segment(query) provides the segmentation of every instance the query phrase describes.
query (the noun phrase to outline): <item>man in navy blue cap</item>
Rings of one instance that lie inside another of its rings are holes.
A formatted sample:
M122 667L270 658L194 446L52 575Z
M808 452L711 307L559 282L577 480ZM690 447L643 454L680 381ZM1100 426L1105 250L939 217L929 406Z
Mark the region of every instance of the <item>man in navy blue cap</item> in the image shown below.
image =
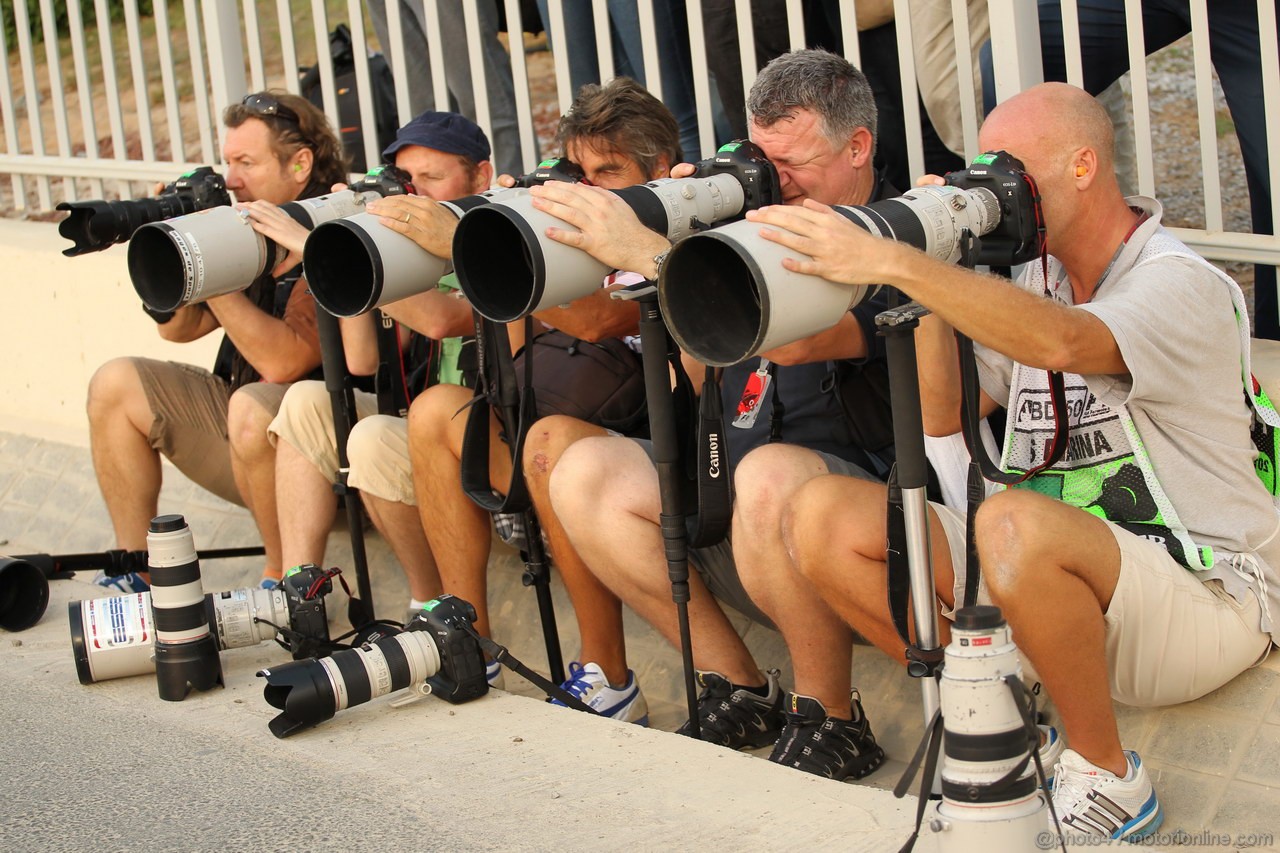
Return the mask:
M297 382L286 395L278 415L255 440L271 450L284 568L323 560L327 536L337 511L332 487L338 466L330 397L322 382ZM383 199L368 209L381 215L383 224L436 253L443 244L446 257L455 218L444 213L447 235L438 235L438 202L487 190L493 177L489 142L477 124L458 114L426 111L401 128L383 156L411 177L416 194ZM350 468L348 482L358 490L372 519L397 556L408 577L411 597L419 605L441 592L436 567L419 521L409 468L405 422L401 418L379 415L375 394L355 392L358 421L346 445ZM411 393L436 382L461 383L462 336L473 330L470 307L455 295L456 283L450 275L436 288L383 307L381 311L414 332L405 342L405 367ZM372 375L379 361L374 318L371 314L341 321L348 367L354 375ZM275 521L258 518L260 525Z

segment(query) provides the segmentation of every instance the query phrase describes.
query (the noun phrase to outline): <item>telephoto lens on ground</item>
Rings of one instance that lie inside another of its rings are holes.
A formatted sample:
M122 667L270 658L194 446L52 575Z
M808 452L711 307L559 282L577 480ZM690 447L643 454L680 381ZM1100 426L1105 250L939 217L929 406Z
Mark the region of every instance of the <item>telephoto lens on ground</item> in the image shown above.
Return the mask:
M71 642L78 678L84 684L155 672L154 649L155 622L151 593L145 592L72 602L68 606ZM252 646L271 639L277 634L273 625L288 625L290 621L288 601L282 589L241 588L207 595L203 597L205 617L220 650Z
M182 701L191 689L205 691L224 684L218 645L211 631L206 612L199 563L191 532L182 515L161 515L152 520L147 538L155 629L155 665L158 690L161 700Z

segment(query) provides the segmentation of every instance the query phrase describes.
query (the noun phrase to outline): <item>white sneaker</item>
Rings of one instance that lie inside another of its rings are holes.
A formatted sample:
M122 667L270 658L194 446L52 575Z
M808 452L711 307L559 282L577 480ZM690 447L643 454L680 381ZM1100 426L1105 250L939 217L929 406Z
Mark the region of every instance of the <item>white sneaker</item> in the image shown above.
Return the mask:
M1065 749L1058 764L1053 787L1053 802L1060 821L1068 834L1072 831L1103 838L1137 840L1155 831L1162 824L1163 814L1147 774L1136 752L1124 751L1130 769L1125 780L1088 762L1074 750Z
M644 726L648 724L647 704L639 688L633 671L628 670L626 684L620 688L612 687L600 666L593 662L582 664L572 661L569 666L569 677L561 686L569 693L593 709L601 716ZM564 706L562 702L552 700L552 704Z
M1038 749L1041 764L1048 782L1052 786L1055 775L1055 769L1065 749L1065 742L1053 726L1039 725L1038 728L1045 740Z
M504 689L504 678L503 669L500 663L496 660L486 662L486 679L490 688L499 689Z

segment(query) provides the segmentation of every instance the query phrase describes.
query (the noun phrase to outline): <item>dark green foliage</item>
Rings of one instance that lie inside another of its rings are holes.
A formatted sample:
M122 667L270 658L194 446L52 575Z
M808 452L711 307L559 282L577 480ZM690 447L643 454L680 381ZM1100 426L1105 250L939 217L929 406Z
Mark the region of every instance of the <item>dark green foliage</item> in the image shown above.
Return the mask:
M34 43L41 43L43 39L43 27L39 0L0 0L0 13L3 17L5 42L10 51L15 51L17 30L14 9L15 2L25 2L30 24L30 34ZM51 4L59 35L64 36L69 34L67 5L69 0L54 0ZM95 3L91 0L70 0L70 2L79 2L86 29L92 30L96 24ZM106 4L112 21L124 20L124 4L132 0L107 0ZM137 0L139 14L145 16L152 14L152 0Z

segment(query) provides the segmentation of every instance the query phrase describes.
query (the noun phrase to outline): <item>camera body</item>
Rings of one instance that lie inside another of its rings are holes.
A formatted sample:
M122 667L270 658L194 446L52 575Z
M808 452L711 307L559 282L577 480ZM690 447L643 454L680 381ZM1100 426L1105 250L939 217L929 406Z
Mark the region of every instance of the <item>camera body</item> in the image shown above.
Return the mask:
M559 181L573 183L581 182L585 178L585 174L580 166L564 157L545 159L532 171L516 179L515 188L528 188L540 185L550 181Z
M305 564L289 569L280 585L286 599L291 633L285 639L293 659L299 660L324 654L329 644L329 634L325 598L333 589L331 576L315 564Z
M103 250L115 244L127 241L143 225L221 206L232 204L223 177L206 165L184 174L164 188L157 196L135 200L67 202L59 203L55 209L69 211L69 216L59 224L59 235L74 242L74 246L63 251L63 255L70 257Z
M742 209L735 219L743 216L746 211L782 202L779 177L776 169L756 144L748 141L740 140L724 144L714 156L697 163L694 178L706 178L714 175L727 174L738 180L743 192Z
M427 680L434 695L456 704L480 697L488 691L483 653L470 629L476 618L476 612L472 605L449 594L444 594L426 604L406 629L430 632L440 655L440 670Z
M392 164L384 164L371 169L359 179L349 185L348 189L357 194L373 192L381 197L410 194L417 194L410 175L405 171Z
M948 185L967 190L983 189L991 193L999 204L1000 216L993 230L980 238L979 251L973 263L994 266L1010 266L1028 261L1039 255L1043 248L1045 236L1044 224L1040 212L1040 196L1034 180L1025 172L1020 161L1002 150L978 155L967 169L950 173L944 177Z

